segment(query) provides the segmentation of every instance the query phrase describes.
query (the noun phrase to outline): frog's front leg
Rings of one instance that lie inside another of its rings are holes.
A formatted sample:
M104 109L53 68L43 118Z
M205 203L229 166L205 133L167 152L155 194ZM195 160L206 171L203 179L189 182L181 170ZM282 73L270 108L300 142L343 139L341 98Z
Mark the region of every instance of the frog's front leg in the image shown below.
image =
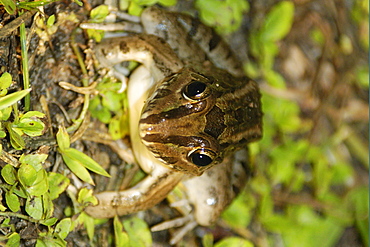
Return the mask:
M165 198L168 194L180 181L184 176L182 173L174 171L164 167L158 167L143 180L135 186L127 190L114 192L114 191L103 192L95 195L100 203L96 206L90 206L85 209L86 213L95 218L110 218L116 215L124 215L148 209L154 206Z
M160 38L153 35L136 35L134 36L130 36L107 39L98 44L95 49L95 54L102 67L110 68L111 67L125 61L136 61L143 64L150 72L153 78L158 81L169 75L179 71L183 66L182 62L177 57L173 50Z

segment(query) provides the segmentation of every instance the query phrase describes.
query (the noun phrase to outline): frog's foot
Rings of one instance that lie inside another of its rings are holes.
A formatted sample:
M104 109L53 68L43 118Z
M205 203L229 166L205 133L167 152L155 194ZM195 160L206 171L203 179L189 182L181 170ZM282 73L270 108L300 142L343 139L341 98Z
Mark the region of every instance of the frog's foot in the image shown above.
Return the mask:
M165 230L176 227L181 227L175 231L172 236L169 243L172 245L174 245L184 238L184 236L195 228L198 224L195 220L193 216L193 214L189 214L189 215L162 222L152 227L151 228L152 233L153 232Z

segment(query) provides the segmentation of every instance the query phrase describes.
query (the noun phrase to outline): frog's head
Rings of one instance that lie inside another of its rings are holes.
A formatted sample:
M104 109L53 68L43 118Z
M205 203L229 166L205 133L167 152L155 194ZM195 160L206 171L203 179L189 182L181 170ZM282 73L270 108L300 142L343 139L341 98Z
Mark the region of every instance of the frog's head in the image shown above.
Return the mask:
M166 78L156 87L146 103L139 124L140 135L143 142L152 154L167 166L179 171L195 175L200 175L209 168L223 161L225 156L246 144L262 137L262 117L260 99L257 84L246 78L234 78L225 72L213 71L218 77L204 75L187 68Z

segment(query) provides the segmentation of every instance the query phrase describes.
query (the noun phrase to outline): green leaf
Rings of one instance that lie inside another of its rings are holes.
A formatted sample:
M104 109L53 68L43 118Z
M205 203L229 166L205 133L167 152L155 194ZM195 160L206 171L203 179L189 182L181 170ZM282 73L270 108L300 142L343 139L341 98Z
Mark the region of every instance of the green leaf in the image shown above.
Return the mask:
M216 247L254 247L253 243L252 243L249 241L248 240L236 237L229 237L221 240L214 245Z
M205 247L213 247L213 245L214 239L212 234L210 233L208 233L204 235L202 239L202 245Z
M21 116L20 120L30 118L44 118L45 116L45 114L38 111L29 111L27 112Z
M13 15L16 13L16 6L15 1L9 0L0 0L0 3L3 4L5 9L8 14Z
M6 247L19 247L20 245L20 235L18 233L14 232L12 233L8 236L8 240L6 244Z
M19 180L23 186L29 187L30 186L36 181L37 177L37 172L34 168L33 166L26 164L22 164L18 170L18 176Z
M41 219L40 223L46 226L51 226L55 224L58 220L57 218L48 218L50 219L42 220Z
M50 196L51 200L53 200L59 197L60 194L64 192L69 185L70 184L70 180L66 177L59 173L50 172L48 175L49 187Z
M93 195L93 191L86 188L83 188L79 191L77 201L81 204L85 205L89 204L96 205L98 204L98 202L97 198Z
M106 91L102 98L102 104L105 108L106 107L111 111L117 111L123 108L122 103L122 97L121 95L117 93L112 91L108 91L107 93Z
M19 160L20 163L23 164L28 164L33 166L34 167L36 171L38 171L42 169L42 163L47 159L48 155L46 154L28 154L26 155L22 154Z
M12 212L16 212L20 210L20 204L18 196L14 195L16 194L10 193L9 191L5 193L5 197L6 203L8 207Z
M44 208L43 217L44 219L48 219L52 217L54 213L54 205L50 197L49 193L45 192L41 197L42 197L43 207Z
M17 180L16 173L16 171L13 166L12 166L8 164L4 166L1 171L1 175L7 184L13 185Z
M48 246L43 240L39 238L39 240L38 238L35 246L36 247L48 247Z
M10 142L13 148L17 150L21 150L25 147L25 143L23 139L19 133L14 129L10 127L7 128L7 129L9 133L10 138Z
M85 154L73 148L69 148L67 151L66 149L64 153L68 153L67 155L72 158L76 160L76 162L78 162L83 166L92 171L98 174L108 177L110 177L110 175L95 161L92 158Z
M42 199L39 197L33 197L31 198L27 198L25 209L28 214L33 218L38 220L42 219L43 213L43 206Z
M101 103L100 97L99 96L95 96L90 102L89 107L89 111L90 111L92 116L96 118L100 121L104 123L109 123L112 117L110 112L107 108L102 106Z
M123 226L119 220L120 219L116 216L115 215L113 223L114 225L115 244L116 247L122 247L129 246L129 238L127 233L125 232L123 232Z
M83 224L87 231L87 234L90 240L92 240L94 237L94 229L95 225L94 222L94 218L93 218L85 213L83 211L78 217L76 221L74 221L78 223L79 224ZM74 222L71 223L74 224Z
M369 188L367 187L360 187L351 191L349 195L349 200L353 206L353 211L355 215L355 218L356 226L359 231L364 243L364 247L369 245L369 223L368 225L369 219Z
M54 25L55 21L55 15L54 14L50 16L49 17L47 20L47 25L48 27L52 27Z
M10 106L4 109L0 110L0 120L4 121L8 120L10 116L12 111L12 107Z
M29 194L35 196L40 196L48 192L49 186L46 171L43 169L38 172L37 173L37 177L33 184L29 187L26 189Z
M249 196L244 193L240 194L222 214L222 218L230 225L237 228L246 228L250 222L252 217L253 217L253 213L251 212L252 208L251 206L246 203L248 201L250 204L255 200L254 197L250 196L247 198L245 197Z
M109 14L109 10L107 5L99 5L99 6L91 10L90 15L91 21L94 22L99 23L103 22L108 15Z
M159 0L159 4L160 4L167 7L170 6L172 6L176 4L177 2L177 0Z
M129 135L129 123L128 114L125 114L121 112L122 113L118 114L111 119L109 123L109 132L113 140L117 140L124 137L125 135Z
M59 126L59 129L56 135L57 140L57 144L58 144L60 150L62 151L69 148L70 146L70 139L68 134L64 126Z
M261 39L263 42L267 42L271 41L275 42L280 40L284 38L290 30L293 22L294 12L294 6L293 2L287 1L283 1L276 4L268 14L265 18L266 18L265 24L262 30L261 35Z
M135 217L129 219L124 221L123 224L125 229L128 234L130 241L130 246L135 247L142 247L146 246L148 247L152 246L152 242L151 233L146 222L139 218Z
M0 77L0 89L6 89L11 85L12 81L12 76L7 72L3 73ZM0 95L0 96L4 96L2 95Z
M88 183L93 184L95 184L94 183L89 173L82 163L81 162L78 156L75 156L75 152L71 152L72 148L69 148L64 150L58 149L58 150L62 155L62 157L64 161L70 170L78 177L82 180Z
M195 3L197 10L199 8L200 16L204 23L210 26L214 26L218 32L223 33L229 33L234 31L239 28L241 23L244 12L248 10L249 6L247 0L231 0L225 1L203 0L197 0Z
M3 97L0 97L0 110L4 109L7 107L12 105L16 103L28 94L32 90L30 89L26 89L13 93L9 94Z
M55 233L58 234L61 239L65 239L70 232L71 231L71 227L72 223L70 218L64 218L56 225L55 229Z
M43 131L45 127L45 124L39 119L24 118L18 123L13 125L13 127L20 129L23 133L27 135L32 137L37 136L39 136L43 134Z

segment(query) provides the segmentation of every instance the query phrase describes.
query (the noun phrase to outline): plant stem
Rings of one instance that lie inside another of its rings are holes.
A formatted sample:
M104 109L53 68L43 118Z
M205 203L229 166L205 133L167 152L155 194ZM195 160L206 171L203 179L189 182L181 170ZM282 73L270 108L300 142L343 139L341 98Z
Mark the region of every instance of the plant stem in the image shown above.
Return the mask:
M23 85L24 89L28 89L30 87L29 78L28 60L28 56L26 40L26 32L25 25L23 22L20 26L20 37L21 49L22 65L23 81ZM30 109L30 94L27 94L25 97L25 105L24 109L25 111L29 111Z

